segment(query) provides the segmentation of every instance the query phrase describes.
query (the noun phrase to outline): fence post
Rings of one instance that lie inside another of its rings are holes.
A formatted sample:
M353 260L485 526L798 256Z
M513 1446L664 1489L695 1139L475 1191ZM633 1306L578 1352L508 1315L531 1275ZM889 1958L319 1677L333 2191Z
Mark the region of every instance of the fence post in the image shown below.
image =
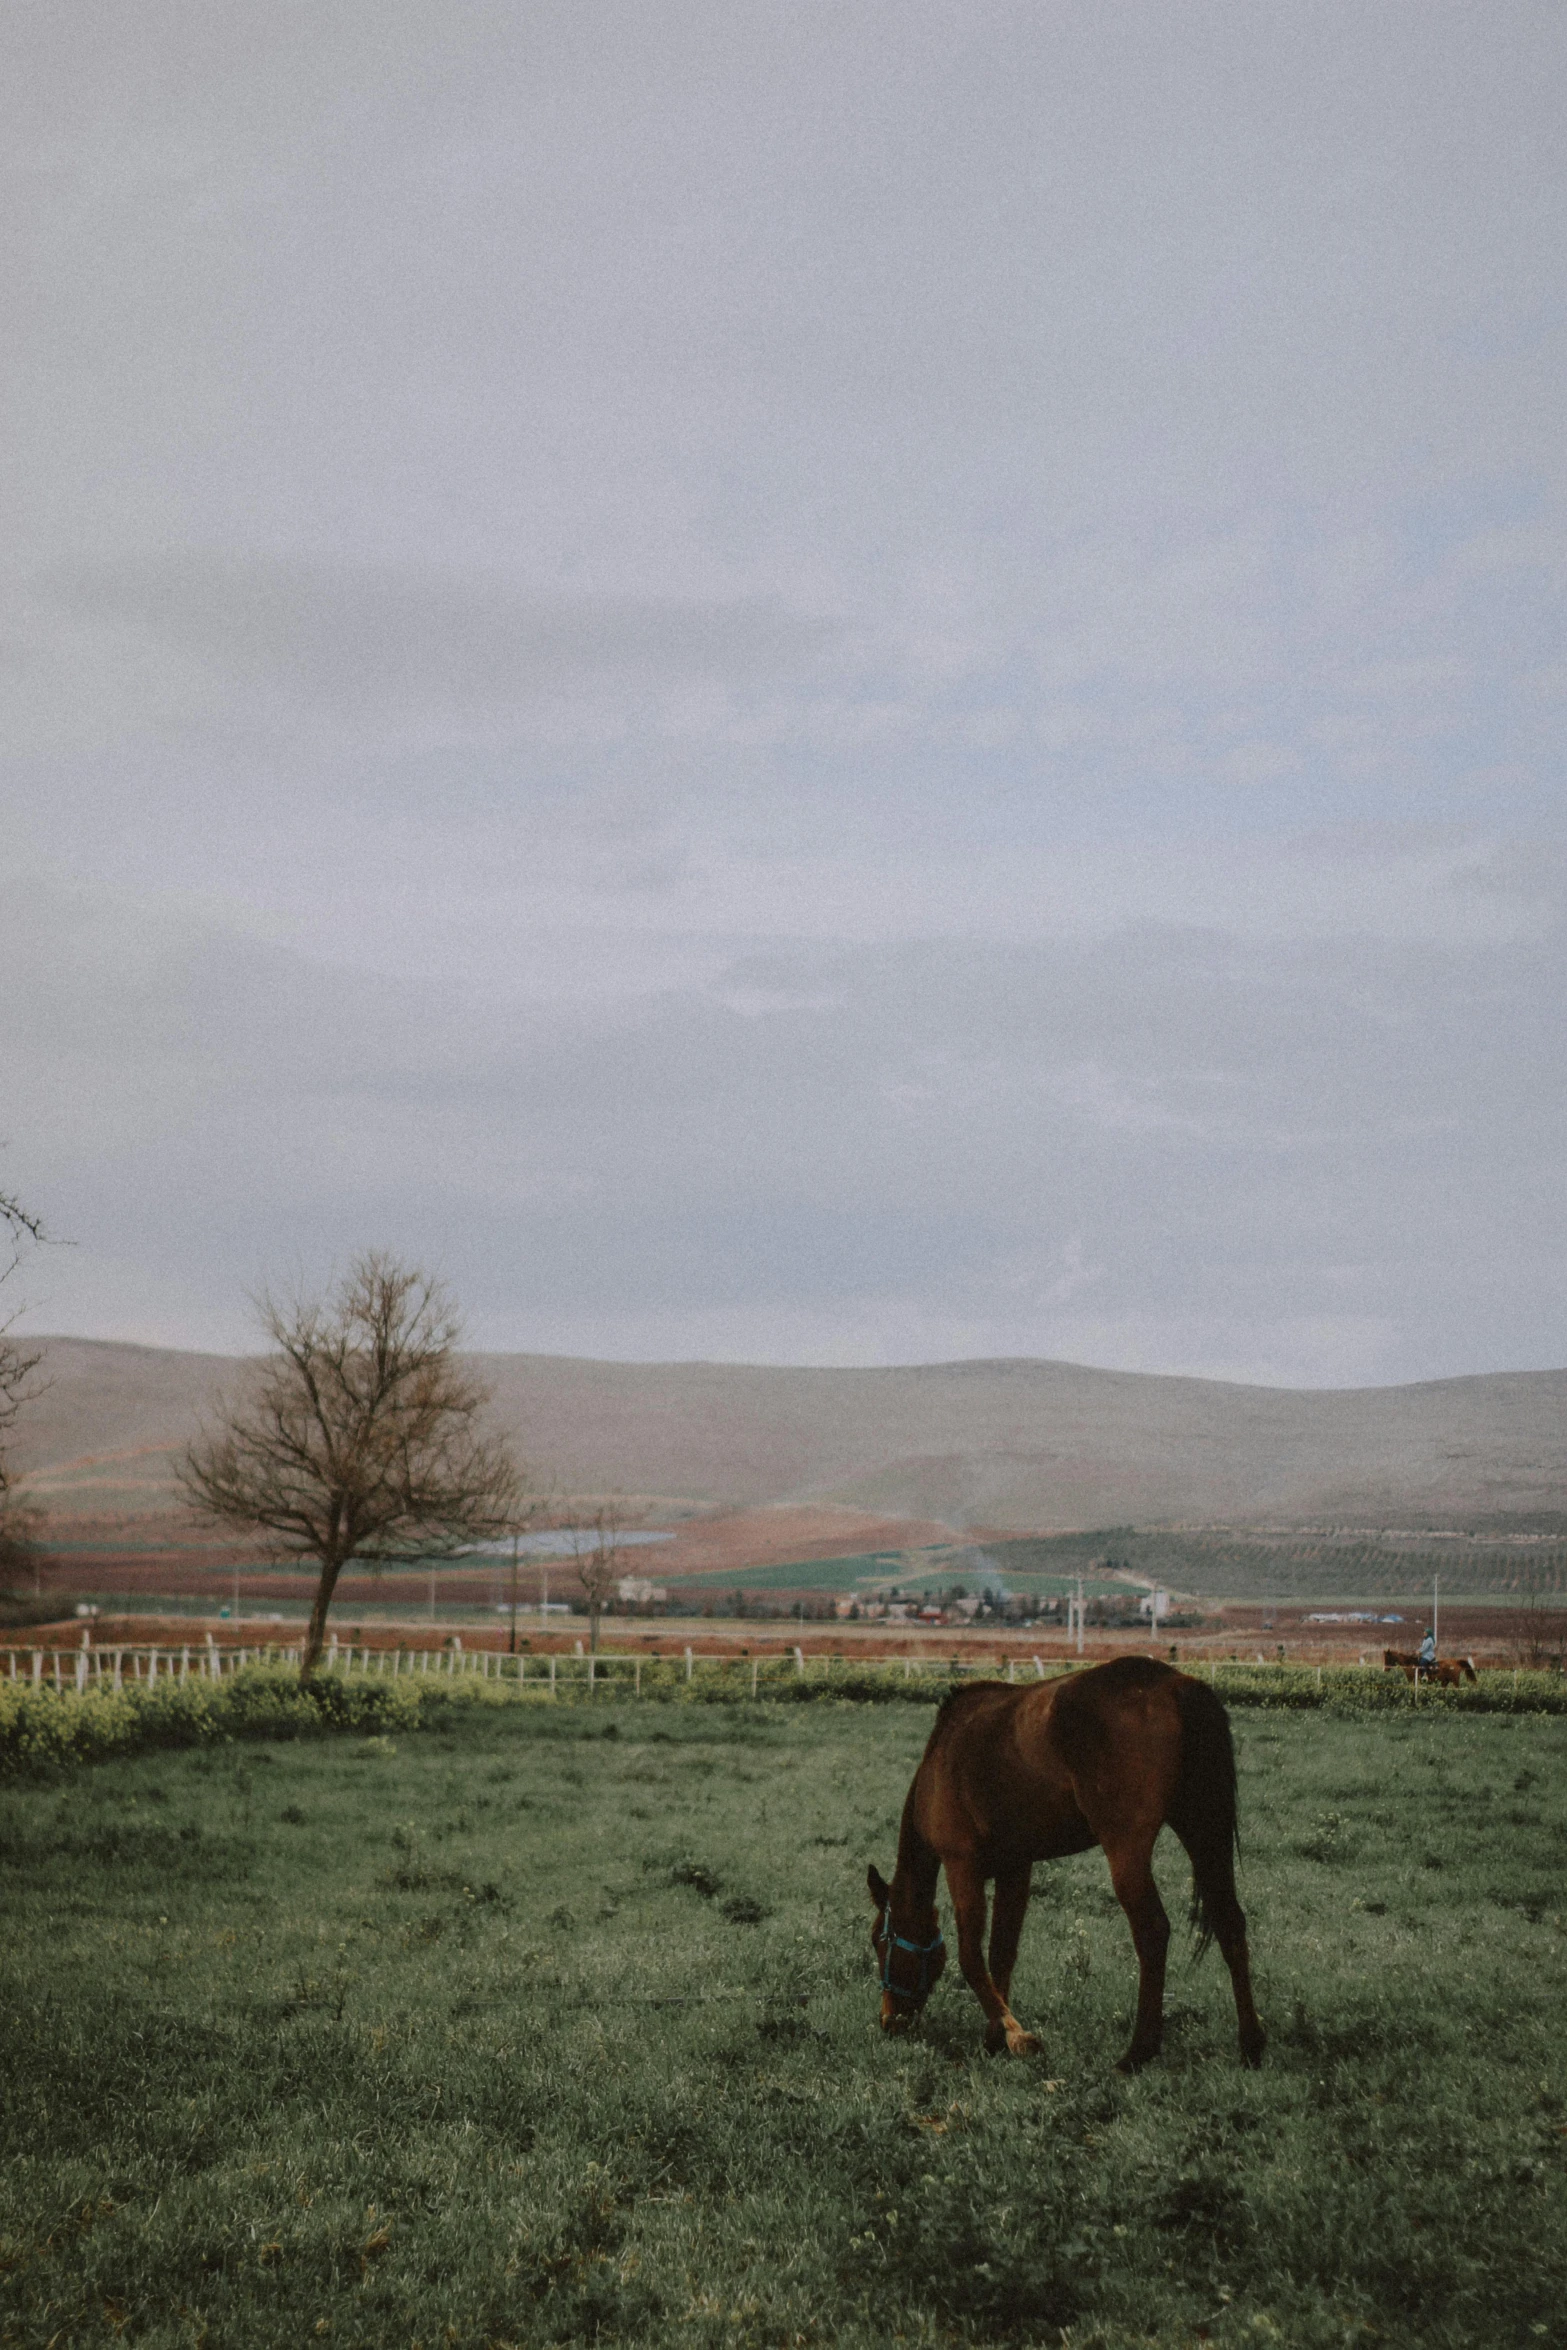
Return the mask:
M62 1688L62 1681L59 1649L55 1648L52 1653L53 1683L57 1692Z
M805 1668L802 1648L796 1644L794 1651L798 1677L803 1679L805 1672Z
M688 1683L692 1680L693 1659L691 1646L687 1645L684 1650L685 1672L685 1677Z
M1039 1656L1035 1655L1032 1660L1035 1666L1036 1672L1036 1677L1041 1680L1045 1678L1043 1666L1042 1662Z
M639 1699L641 1683L642 1660L639 1655L635 1661L635 1694Z
M76 1688L79 1694L85 1690L87 1678L88 1656L88 1651L84 1648L79 1651L76 1669Z
M1010 1654L1007 1660L1007 1679L1008 1685L1014 1684L1014 1660Z
M7 1652L9 1673L9 1678L14 1682L16 1678L16 1652L14 1648L8 1648Z
M591 1698L595 1683L595 1658L590 1651L587 1660L587 1687Z
M752 1664L752 1677L751 1694L753 1701L757 1698L759 1660L753 1657Z
M41 1650L35 1649L33 1653L33 1681L36 1686L42 1681L43 1659Z
M557 1661L556 1657L552 1651L549 1662L549 1681L551 1697L556 1694L556 1673Z

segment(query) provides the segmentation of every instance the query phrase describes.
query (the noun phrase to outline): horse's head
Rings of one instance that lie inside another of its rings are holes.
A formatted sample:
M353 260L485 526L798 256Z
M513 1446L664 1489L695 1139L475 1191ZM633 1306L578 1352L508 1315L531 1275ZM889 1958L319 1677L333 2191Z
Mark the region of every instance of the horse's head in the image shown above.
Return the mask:
M911 1915L894 1917L893 1892L873 1865L868 1869L867 1884L876 1915L871 1934L882 1990L881 2020L883 2031L897 2033L908 2029L920 2012L945 1963L945 1946L933 1905Z

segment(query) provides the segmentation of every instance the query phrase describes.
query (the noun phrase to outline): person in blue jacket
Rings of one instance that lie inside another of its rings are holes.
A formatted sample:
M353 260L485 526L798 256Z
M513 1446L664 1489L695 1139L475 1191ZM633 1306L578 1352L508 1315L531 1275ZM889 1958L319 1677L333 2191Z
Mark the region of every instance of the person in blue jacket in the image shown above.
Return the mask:
M1417 1652L1418 1665L1423 1669L1428 1669L1434 1666L1436 1661L1436 1643L1434 1630L1427 1626Z

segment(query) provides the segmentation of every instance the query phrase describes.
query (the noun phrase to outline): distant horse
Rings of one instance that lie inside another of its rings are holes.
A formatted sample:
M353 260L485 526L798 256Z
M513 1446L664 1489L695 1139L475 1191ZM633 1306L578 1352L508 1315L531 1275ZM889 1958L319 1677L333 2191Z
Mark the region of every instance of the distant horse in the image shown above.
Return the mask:
M1401 1652L1386 1648L1384 1652L1384 1670L1401 1669L1409 1682L1414 1683L1417 1675L1422 1682L1433 1682L1440 1686L1458 1687L1465 1681L1477 1682L1477 1674L1472 1657L1438 1658L1431 1662L1422 1662L1415 1652Z
M1049 1683L1016 1688L989 1681L953 1691L941 1708L903 1808L896 1869L890 1888L872 1865L867 1881L878 1915L871 1934L882 1985L882 2026L891 2033L909 2028L942 1970L945 1952L935 1908L938 1872L944 1867L957 1925L960 1965L986 2016L986 2049L1034 2055L1040 2043L1017 2022L1007 2003L1034 1863L1102 1846L1140 1963L1136 2026L1118 2069L1135 2070L1160 2050L1169 1923L1152 1875L1151 1853L1167 1821L1185 1846L1193 1865L1192 1919L1200 1951L1216 1937L1232 1977L1243 2059L1255 2067L1266 2041L1253 2001L1245 1920L1235 1893L1236 1773L1229 1722L1210 1686L1145 1657L1122 1657ZM986 1883L996 1885L988 1970L985 1963Z

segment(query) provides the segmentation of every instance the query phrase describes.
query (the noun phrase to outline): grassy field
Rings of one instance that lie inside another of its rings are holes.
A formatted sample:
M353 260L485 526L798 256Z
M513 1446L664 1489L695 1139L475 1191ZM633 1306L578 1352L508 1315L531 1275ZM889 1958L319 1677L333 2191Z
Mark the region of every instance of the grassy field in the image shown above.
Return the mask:
M1129 1941L1097 1854L1040 1872L1013 2003L1046 2041L1043 2062L984 2059L978 2009L952 1967L917 2037L888 2043L877 2032L864 1864L891 1864L897 1811L929 1722L919 1705L460 1707L415 1733L135 1754L0 1792L0 1852L7 1888L0 2344L361 2345L924 2343L1567 2344L1567 2054L1563 2038L1567 1720L1527 1716L1238 1712L1247 1901L1271 2050L1260 2075L1239 2069L1223 1968L1174 1965L1167 2055L1135 2081L1113 2075L1135 1988ZM1184 1859L1161 1846L1166 1902L1184 1911Z

